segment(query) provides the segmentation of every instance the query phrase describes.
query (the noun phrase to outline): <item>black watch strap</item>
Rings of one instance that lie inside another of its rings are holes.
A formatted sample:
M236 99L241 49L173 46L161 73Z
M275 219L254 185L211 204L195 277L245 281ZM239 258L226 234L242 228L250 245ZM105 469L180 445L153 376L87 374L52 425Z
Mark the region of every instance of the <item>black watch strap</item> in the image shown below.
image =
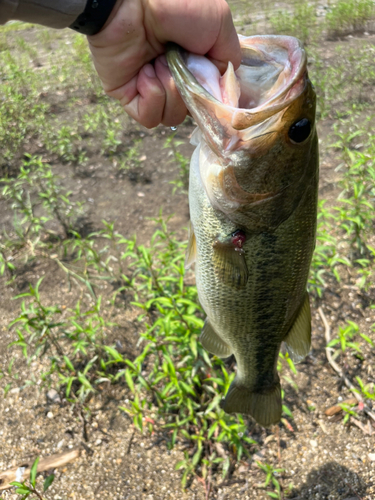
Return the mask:
M112 11L117 0L88 0L84 12L78 16L78 18L68 27L84 35L94 35L100 31L103 27Z

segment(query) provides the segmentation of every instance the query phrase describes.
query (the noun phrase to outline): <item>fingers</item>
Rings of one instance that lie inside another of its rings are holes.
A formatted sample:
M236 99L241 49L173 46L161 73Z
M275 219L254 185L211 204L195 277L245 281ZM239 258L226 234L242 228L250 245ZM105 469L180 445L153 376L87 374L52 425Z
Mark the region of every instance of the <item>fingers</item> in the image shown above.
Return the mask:
M134 119L147 128L151 128L155 127L161 123L167 126L172 126L180 124L185 118L187 110L175 86L164 56L162 56L155 61L155 68L150 64L145 65L140 71L138 75L125 85L107 94L118 99L128 114Z
M207 54L212 61L216 64L221 72L222 73L226 70L228 61L231 61L235 70L238 68L241 62L241 53L239 39L234 26L231 13L228 5L225 1L221 11L222 19L221 27L217 39Z
M187 109L177 89L172 76L168 68L168 64L164 55L158 57L155 63L155 70L158 78L162 84L165 91L165 104L161 123L166 126L176 126L183 122L187 113Z
M153 32L157 39L163 43L170 41L175 42L187 50L202 55L208 54L222 70L230 60L236 69L240 65L241 55L238 37L235 30L229 6L225 0L173 0L148 0L150 15L146 19L153 27Z
M165 101L165 92L163 87L156 75L153 66L150 64L146 64L140 71L137 76L136 87L137 93L133 99L126 103L126 99L119 100L122 102L125 111L133 118L141 124L148 128L156 127L162 119Z

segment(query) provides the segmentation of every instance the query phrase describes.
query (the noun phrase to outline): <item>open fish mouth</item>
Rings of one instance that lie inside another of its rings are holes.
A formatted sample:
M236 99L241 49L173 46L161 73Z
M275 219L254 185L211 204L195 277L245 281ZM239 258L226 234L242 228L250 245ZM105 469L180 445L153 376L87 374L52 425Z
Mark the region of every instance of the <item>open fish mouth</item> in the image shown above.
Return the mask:
M168 47L167 58L172 74L187 105L199 125L207 126L210 121L206 113L201 113L198 108L203 106L209 110L209 116L215 115L223 125L230 126L234 130L240 131L258 124L278 113L289 105L304 91L306 83L306 54L299 40L292 37L271 35L267 36L239 37L242 53L242 64L235 73L230 62L227 71L222 77L214 65L206 58L185 52L177 46L172 44Z

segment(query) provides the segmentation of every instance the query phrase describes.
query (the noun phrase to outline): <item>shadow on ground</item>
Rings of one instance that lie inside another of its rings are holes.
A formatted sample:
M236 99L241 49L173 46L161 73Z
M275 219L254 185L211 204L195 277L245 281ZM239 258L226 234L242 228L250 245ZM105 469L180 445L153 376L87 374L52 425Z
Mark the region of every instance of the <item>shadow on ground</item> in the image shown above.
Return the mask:
M305 483L300 488L293 490L292 494L289 498L293 500L357 500L364 497L368 486L359 475L347 468L335 462L330 462L319 468L314 469L310 472Z

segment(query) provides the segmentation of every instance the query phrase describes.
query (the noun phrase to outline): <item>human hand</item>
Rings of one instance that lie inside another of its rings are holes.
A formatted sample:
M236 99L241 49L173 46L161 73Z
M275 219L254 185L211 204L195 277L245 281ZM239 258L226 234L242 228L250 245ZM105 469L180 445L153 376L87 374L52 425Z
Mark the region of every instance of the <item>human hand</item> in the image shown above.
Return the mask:
M239 66L241 57L238 38L232 20L230 10L225 0L118 0L104 28L97 34L88 38L95 66L107 94L118 99L128 114L141 124L148 128L154 127L161 123L167 126L176 126L184 120L187 110L175 86L164 55L166 42L174 42L191 52L208 56L220 69L225 70L228 61L233 62L235 69Z

